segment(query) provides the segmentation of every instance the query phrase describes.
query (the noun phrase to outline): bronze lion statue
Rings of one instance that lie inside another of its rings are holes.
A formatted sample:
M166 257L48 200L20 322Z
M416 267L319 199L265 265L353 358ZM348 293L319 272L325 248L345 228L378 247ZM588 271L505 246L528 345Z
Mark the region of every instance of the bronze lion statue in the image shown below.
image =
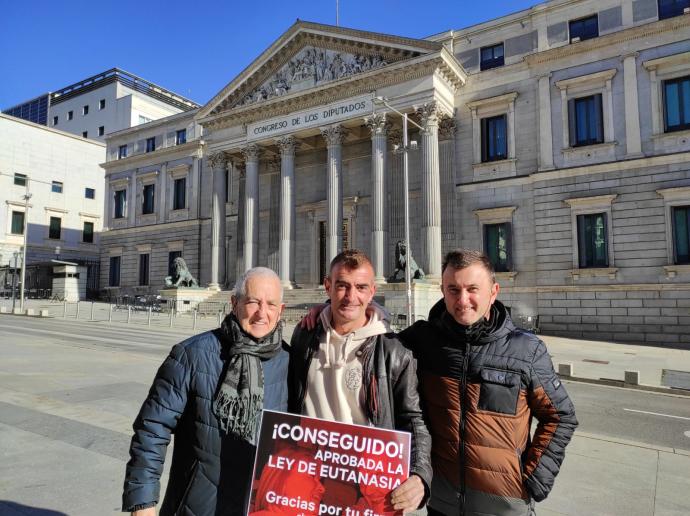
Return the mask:
M166 276L164 279L166 287L198 287L199 285L197 280L193 277L188 268L185 261L182 257L176 257L173 262L174 276Z

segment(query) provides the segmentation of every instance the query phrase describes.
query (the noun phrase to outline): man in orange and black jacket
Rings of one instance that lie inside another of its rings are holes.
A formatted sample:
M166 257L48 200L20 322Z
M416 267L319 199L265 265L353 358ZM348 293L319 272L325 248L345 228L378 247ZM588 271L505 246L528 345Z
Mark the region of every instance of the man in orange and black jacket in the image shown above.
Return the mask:
M478 251L457 250L448 253L443 264L442 288L444 299L432 308L428 321L419 321L399 335L402 341L412 349L418 361L419 387L432 439L432 462L434 473L428 510L430 515L476 516L481 515L520 516L533 514L535 502L545 499L552 488L577 422L572 402L556 374L544 343L534 335L515 327L504 305L496 299L499 289L490 260ZM534 435L529 436L533 416L538 422Z

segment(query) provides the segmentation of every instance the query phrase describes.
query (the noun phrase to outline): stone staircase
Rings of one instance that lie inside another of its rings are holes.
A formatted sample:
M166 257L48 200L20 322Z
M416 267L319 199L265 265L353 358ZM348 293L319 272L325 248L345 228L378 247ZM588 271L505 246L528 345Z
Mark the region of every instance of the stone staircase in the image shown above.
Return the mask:
M284 290L283 300L287 308L304 308L315 304L324 302L327 298L325 291L322 286L318 288ZM231 298L233 291L229 290L223 290L206 299L204 303L214 303L231 305Z

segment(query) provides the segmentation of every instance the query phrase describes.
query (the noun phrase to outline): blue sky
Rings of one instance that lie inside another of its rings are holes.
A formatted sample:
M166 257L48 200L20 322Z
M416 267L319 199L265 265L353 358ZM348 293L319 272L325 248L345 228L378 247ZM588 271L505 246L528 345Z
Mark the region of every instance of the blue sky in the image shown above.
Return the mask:
M298 19L335 25L336 0L251 0L247 1L165 0L4 0L2 11L0 37L0 108L6 108L49 91L53 91L113 67L119 67L200 103L206 103ZM463 28L529 7L541 2L521 0L339 0L340 26L420 38L448 30Z

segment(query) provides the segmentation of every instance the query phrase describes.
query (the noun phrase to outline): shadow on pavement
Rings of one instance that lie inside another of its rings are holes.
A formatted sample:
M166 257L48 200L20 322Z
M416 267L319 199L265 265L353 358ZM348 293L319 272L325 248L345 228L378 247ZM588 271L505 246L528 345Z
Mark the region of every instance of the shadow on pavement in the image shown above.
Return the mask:
M5 500L0 500L0 511L3 515L12 516L68 516L66 513L42 508L28 506L14 502Z

